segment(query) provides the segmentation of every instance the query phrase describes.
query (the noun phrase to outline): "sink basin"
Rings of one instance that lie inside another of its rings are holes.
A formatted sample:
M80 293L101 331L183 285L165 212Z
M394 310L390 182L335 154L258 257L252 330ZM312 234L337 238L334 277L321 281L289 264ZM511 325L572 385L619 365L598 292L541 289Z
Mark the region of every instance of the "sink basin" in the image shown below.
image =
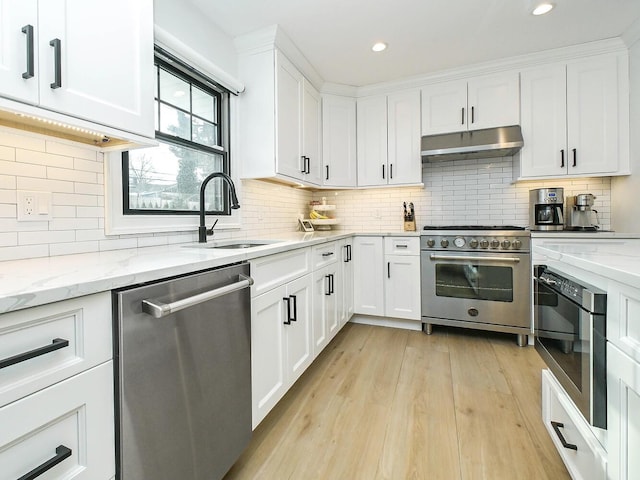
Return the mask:
M226 241L219 241L208 243L201 243L194 245L186 245L183 247L192 248L199 248L222 249L245 249L267 245L280 242L280 240L230 240Z

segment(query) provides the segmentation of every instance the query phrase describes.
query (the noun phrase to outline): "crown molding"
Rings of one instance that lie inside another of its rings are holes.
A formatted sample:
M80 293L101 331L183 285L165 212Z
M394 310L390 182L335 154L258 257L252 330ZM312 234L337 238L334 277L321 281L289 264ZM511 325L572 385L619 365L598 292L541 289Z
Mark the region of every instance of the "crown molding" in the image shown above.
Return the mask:
M622 38L629 49L633 44L640 41L640 17L622 34Z

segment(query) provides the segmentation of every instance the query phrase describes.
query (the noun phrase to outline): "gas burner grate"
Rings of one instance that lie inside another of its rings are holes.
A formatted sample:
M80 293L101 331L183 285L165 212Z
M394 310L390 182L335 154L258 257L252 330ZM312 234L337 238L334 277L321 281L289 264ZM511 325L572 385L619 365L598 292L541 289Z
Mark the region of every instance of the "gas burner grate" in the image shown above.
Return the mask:
M518 231L525 230L525 227L510 225L492 225L488 226L482 225L428 225L423 227L423 230L511 230Z

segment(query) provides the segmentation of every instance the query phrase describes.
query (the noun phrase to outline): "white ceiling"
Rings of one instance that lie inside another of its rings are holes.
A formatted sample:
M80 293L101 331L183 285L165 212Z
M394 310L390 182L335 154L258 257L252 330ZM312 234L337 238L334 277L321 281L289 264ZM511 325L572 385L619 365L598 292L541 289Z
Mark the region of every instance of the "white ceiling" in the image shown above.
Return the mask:
M553 0L557 6L551 13L536 18L527 11L531 0L393 0L386 2L374 0L190 0L227 34L234 37L255 31L277 23L296 45L325 81L347 85L360 86L399 79L511 56L620 36L640 17L640 0ZM390 44L385 52L376 54L369 49L376 40Z

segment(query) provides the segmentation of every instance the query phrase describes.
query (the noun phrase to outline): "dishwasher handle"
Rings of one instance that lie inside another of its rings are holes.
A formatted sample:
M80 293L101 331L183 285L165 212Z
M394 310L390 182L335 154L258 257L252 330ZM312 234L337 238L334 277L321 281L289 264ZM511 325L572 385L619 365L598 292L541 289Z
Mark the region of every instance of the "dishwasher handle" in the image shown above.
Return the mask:
M215 298L252 286L254 281L251 277L239 273L239 281L234 283L192 296L184 299L169 303L165 303L150 299L142 300L142 311L156 318L161 318L167 316L183 309L188 308Z

